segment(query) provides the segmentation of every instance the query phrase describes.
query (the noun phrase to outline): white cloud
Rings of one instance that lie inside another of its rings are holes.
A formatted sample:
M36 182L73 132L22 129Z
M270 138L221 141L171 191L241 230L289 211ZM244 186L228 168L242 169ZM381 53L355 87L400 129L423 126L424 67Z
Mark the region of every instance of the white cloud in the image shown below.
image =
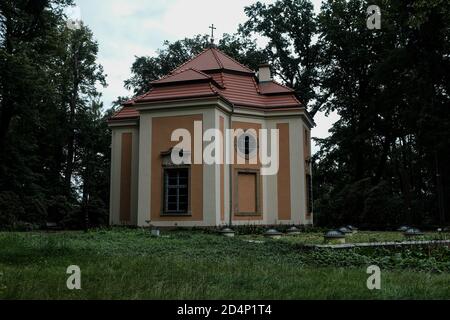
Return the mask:
M68 7L65 11L65 13L69 19L74 20L81 20L81 11L80 7L75 5L75 6Z
M116 17L124 17L131 16L137 12L139 10L140 6L139 2L135 1L110 1L110 5L109 6L111 14L112 14Z
M315 121L317 125L313 130L312 133L312 137L317 138L325 138L329 136L330 135L329 130L336 121L339 120L339 115L335 112L331 112L328 116L323 112L318 112L315 116ZM319 147L313 142L312 146L312 150L313 154L319 151Z
M210 32L209 26L214 23L217 28L216 35L221 35L224 33L233 33L237 30L238 24L246 21L246 17L244 11L244 7L250 5L256 1L250 0L235 0L229 1L207 0L196 0L192 1L178 0L172 2L167 8L162 16L154 20L147 20L144 25L162 31L174 39L189 37L199 34ZM274 1L264 1L268 3Z

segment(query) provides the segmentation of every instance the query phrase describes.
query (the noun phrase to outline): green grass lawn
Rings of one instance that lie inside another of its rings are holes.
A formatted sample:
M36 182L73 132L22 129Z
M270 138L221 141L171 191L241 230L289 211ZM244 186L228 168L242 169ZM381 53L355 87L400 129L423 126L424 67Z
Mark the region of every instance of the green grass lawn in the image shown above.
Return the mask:
M43 233L0 233L0 299L326 299L450 299L450 252L448 248L391 250L379 249L321 250L301 250L293 239L267 240L262 243L250 243L247 236L228 238L196 231L182 231L164 232L161 238L152 238L147 231L137 230L114 229L87 232ZM373 263L382 268L382 290L369 291L366 286L366 268ZM82 290L69 291L66 286L66 268L70 265L79 265L82 273Z

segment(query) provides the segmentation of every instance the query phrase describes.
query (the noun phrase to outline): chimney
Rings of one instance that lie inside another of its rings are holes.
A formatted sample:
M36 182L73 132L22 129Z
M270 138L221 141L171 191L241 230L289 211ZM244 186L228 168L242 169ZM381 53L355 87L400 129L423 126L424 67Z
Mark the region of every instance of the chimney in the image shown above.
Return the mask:
M258 74L259 82L267 82L272 81L271 73L270 69L270 65L267 63L259 65L259 69Z

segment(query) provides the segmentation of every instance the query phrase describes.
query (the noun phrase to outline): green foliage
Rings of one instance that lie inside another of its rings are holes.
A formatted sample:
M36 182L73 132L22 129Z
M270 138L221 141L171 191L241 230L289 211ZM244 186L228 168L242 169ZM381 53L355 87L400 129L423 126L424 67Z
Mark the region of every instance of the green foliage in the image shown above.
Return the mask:
M267 5L258 1L254 4L244 9L248 19L239 29L241 34L247 37L255 33L267 39L268 43L264 51L266 62L270 62L276 75L286 84L296 90L302 102L307 106L317 98L315 89L318 84L317 72L319 47L313 38L316 34L317 25L312 3L308 0L279 0L274 3ZM313 115L319 108L314 102L311 110Z
M30 229L49 221L61 223L81 208L90 207L93 223L103 223L108 201L109 167L109 131L104 120L98 100L97 84L106 85L102 67L96 63L98 47L90 30L84 26L76 30L67 29L63 10L73 2L69 0L54 0L50 1L2 1L0 5L0 191L1 197L0 228ZM82 220L87 221L85 209ZM93 200L85 202L82 198Z
M402 224L445 224L445 212L450 203L444 195L448 193L450 177L448 168L450 139L448 106L450 102L448 93L450 64L448 58L449 15L447 6L441 1L424 2L414 0L411 6L402 1L388 1L338 0L324 2L318 20L321 71L319 75L322 91L327 98L321 110L328 112L336 111L341 118L333 127L329 138L316 140L321 149L315 156L314 173L317 220L319 224L350 223L376 226ZM365 10L371 4L380 5L382 16L382 26L380 30L367 30Z
M53 233L0 233L0 272L3 276L0 280L0 299L44 298L49 299L264 299L430 299L448 299L450 292L446 284L449 280L449 249L391 251L387 250L325 250L301 251L295 245L280 241L266 241L262 243L251 243L243 241L240 237L230 238L198 232L163 232L160 238L152 238L148 230L101 229L85 232ZM365 285L367 278L366 268L372 264L378 264L382 269L382 290L375 292L368 290ZM82 290L66 290L66 267L73 264L79 265L82 271Z
M14 225L17 221L17 217L24 215L24 210L21 202L19 197L15 194L11 192L0 192L0 213L1 211L0 220L0 226L5 227L5 226Z

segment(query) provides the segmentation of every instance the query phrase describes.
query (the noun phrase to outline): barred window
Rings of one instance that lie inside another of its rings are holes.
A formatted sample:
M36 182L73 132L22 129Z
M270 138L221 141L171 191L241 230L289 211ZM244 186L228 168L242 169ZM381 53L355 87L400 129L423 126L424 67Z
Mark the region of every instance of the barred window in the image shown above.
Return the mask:
M189 185L189 168L165 168L164 171L164 214L188 214Z

